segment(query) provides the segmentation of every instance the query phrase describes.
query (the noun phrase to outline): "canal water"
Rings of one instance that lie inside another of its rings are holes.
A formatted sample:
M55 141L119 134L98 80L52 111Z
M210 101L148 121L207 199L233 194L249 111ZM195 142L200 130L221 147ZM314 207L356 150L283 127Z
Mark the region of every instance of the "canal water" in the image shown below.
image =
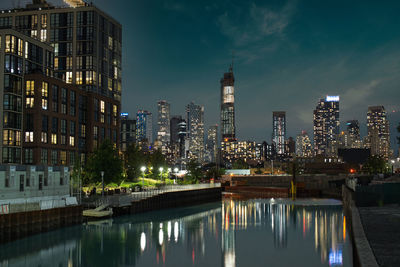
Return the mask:
M188 207L164 210L123 217L66 228L26 238L0 246L0 266L132 266L229 266L352 266L352 254L350 237L347 231L341 202L334 200L309 199L292 201L287 199L261 199L239 200L225 198L220 202Z

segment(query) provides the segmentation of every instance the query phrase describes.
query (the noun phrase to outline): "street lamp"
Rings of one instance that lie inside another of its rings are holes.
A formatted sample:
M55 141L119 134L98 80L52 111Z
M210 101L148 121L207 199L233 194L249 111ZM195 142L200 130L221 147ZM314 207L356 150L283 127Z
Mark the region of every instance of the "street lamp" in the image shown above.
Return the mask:
M142 172L142 186L144 186L144 176L146 169L145 165L144 167L143 165L140 169Z
M101 171L102 183L102 196L104 199L104 171Z
M161 181L162 179L162 174L164 169L162 168L164 167L160 167L159 169L160 173Z

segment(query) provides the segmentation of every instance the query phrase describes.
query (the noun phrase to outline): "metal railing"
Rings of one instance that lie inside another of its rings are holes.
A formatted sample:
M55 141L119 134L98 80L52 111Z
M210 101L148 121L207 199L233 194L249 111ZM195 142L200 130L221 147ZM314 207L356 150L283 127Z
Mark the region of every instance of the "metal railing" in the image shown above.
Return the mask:
M130 195L133 201L134 200L139 200L148 198L161 194L169 192L185 191L192 190L196 190L221 187L221 183L217 183L211 184L204 184L182 185L164 185L156 188L148 189L143 190L145 191L136 192L132 192Z

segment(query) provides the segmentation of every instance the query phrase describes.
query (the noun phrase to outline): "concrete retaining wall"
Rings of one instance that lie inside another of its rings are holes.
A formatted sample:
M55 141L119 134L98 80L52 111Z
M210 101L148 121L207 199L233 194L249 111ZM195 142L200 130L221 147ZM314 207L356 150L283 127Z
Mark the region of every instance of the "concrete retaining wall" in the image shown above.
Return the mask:
M82 222L82 206L75 205L77 206L72 206L43 210L26 211L17 213L13 213L0 215L0 243L3 243L27 236L32 234L44 232L70 225L77 224Z
M278 176L256 175L249 176L232 176L230 179L235 182L245 182L249 186L272 187L284 187L289 188L292 176ZM324 175L306 175L296 176L296 183L303 183L306 189L315 189L322 190L331 188L336 186L336 182L340 181L344 181L347 176L345 175Z
M366 237L359 213L354 201L354 192L349 189L345 186L342 186L342 190L343 206L345 214L347 218L347 223L350 230L351 228L351 234L353 246L353 256L354 266L367 267L378 267L378 265L372 250Z
M161 194L145 199L137 201L133 201L130 206L124 207L113 208L113 216L116 216L126 214L134 214L142 212L150 211L167 208L172 208L192 205L216 201L221 200L222 194L222 190L221 186L216 188L203 189L195 190L177 191L173 192L168 192Z

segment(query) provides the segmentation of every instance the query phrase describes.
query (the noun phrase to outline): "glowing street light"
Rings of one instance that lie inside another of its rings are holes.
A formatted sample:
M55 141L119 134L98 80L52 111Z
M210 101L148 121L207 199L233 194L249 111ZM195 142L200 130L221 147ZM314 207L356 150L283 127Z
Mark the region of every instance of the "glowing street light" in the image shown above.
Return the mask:
M143 165L140 169L142 172L142 186L144 186L144 177L146 169L145 165L144 167Z

